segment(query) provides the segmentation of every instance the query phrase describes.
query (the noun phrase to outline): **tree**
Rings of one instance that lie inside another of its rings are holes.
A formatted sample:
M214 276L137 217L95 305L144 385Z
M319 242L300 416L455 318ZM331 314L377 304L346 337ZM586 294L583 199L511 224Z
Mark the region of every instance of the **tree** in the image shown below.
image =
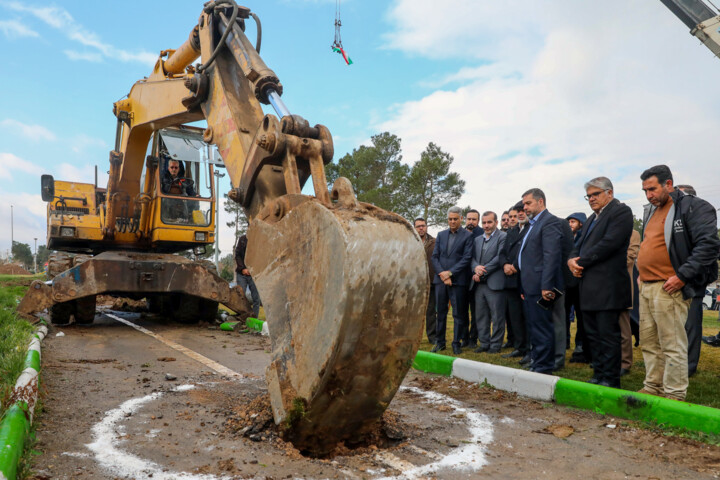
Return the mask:
M418 161L412 167L407 184L407 200L406 218L421 217L426 219L428 225L440 225L445 223L445 218L448 208L455 205L465 191L465 181L461 179L458 173L449 171L454 159L450 154L445 152L438 146L430 142Z
M29 245L24 243L13 241L12 244L12 250L11 250L14 261L20 263L27 269L32 268L33 264L33 255Z
M640 233L642 233L643 227L643 220L638 218L633 215L633 228Z
M230 228L234 228L235 234L235 239L241 235L247 233L248 221L243 208L240 204L228 198L228 194L223 194L226 200L224 203L224 211L229 214L230 220L225 223Z
M220 264L220 276L224 279L229 282L234 280L235 265L234 254L228 254L221 258L219 262Z
M50 252L45 245L39 245L37 251L37 264L39 269L42 270L44 265L48 260Z
M407 209L405 184L410 170L408 166L401 163L402 158L400 145L402 140L387 131L371 137L372 146L361 146L341 158L337 163L333 163L326 166L326 175L330 188L338 177L347 177L352 183L358 200L373 204L383 209L403 214Z

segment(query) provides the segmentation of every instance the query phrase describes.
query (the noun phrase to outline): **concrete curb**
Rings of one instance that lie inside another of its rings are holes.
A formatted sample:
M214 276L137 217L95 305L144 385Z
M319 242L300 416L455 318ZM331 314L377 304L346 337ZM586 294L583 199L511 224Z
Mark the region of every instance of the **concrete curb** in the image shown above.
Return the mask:
M499 389L542 401L553 401L557 404L591 411L602 414L633 420L652 422L662 425L671 426L712 434L720 434L720 410L705 406L612 388L536 373L459 358L419 351L412 366L421 371L459 378L473 383L485 383Z
M41 343L48 331L47 325L41 325L36 331L28 349L23 371L18 378L11 396L12 402L0 422L0 480L14 480L16 476L18 463L22 455L26 438L33 420L34 409L37 401L38 389L38 378L41 366Z

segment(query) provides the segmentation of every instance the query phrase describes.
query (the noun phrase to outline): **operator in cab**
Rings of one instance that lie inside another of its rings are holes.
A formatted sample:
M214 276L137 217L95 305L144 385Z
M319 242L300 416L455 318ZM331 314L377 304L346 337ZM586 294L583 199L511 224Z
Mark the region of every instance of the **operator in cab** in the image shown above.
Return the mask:
M168 158L168 164L167 171L162 173L161 184L162 192L166 194L175 195L194 197L197 196L194 188L194 184L193 180L180 176L180 161L171 159Z

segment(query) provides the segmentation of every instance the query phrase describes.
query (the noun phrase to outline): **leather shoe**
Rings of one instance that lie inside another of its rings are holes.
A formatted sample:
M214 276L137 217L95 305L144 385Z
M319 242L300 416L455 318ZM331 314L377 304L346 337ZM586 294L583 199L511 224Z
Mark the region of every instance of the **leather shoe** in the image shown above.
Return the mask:
M587 383L594 384L598 384L602 381L600 379L596 377L593 377L587 381Z
M453 346L453 353L456 355L460 355L462 353L462 349L458 346Z
M489 347L485 346L480 346L475 349L474 350L475 353L482 353L487 352L489 351Z
M510 353L504 354L500 356L503 358L513 358L522 357L523 355L519 350L515 350Z
M520 361L519 363L522 365L525 365L531 363L531 358L529 354L526 354Z
M443 345L436 344L431 351L431 352L435 353L436 352L442 351L446 349L446 347L447 346Z
M489 354L499 354L501 350L500 348L490 348L488 351Z
M620 375L621 377L629 374L630 372L630 370L625 368L621 368L620 373Z
M717 337L719 336L703 336L702 338L702 342L708 345L715 347L720 347L720 338Z
M512 343L510 341L506 341L501 347L503 349L509 348L513 347Z

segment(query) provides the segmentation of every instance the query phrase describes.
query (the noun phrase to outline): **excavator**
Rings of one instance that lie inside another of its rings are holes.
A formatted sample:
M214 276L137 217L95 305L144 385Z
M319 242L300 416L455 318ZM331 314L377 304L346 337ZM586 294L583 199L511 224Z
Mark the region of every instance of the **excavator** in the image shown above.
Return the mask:
M232 0L217 0L206 3L188 38L178 49L162 51L151 75L135 83L127 97L113 104L117 137L109 158L109 177L106 189L91 183L64 182L45 174L41 180L41 193L48 206L48 248L56 251L49 267L52 280L34 282L17 310L27 316L48 310L54 323L92 323L98 293L147 298L150 309L185 322L215 316L219 302L235 312L247 314L251 309L241 290L231 287L204 264L178 254L214 243L216 193L212 180L215 167L227 168L232 187L228 197L242 206L249 220L246 261L263 301L272 344L271 360L265 375L275 422L282 425L286 436L299 450L322 456L339 442L358 443L378 422L409 369L420 342L429 286L424 249L412 226L401 216L357 200L350 180L339 177L329 189L324 168L333 158L333 141L329 129L290 112L282 100L283 87L278 77L260 58L261 24L256 14ZM245 34L246 22L256 22L257 38L254 46ZM303 186L311 179L314 195L303 194ZM261 104L271 105L277 115L263 113ZM207 128L191 125L205 120Z
M670 11L690 29L690 33L697 38L716 56L720 59L720 14L703 0L660 0Z

